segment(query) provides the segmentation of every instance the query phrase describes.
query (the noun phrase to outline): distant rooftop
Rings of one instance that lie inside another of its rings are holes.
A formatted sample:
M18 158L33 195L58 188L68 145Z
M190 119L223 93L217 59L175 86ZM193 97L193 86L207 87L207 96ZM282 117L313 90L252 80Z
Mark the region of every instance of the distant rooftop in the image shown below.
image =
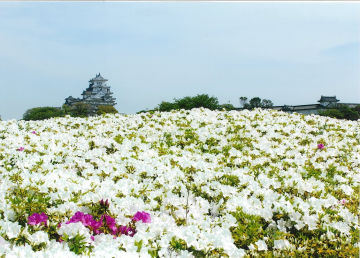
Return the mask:
M104 78L99 74L101 73L97 74L96 73L96 77L91 79L89 82L96 81L108 81L108 80Z
M321 95L321 99L318 101L316 102L337 102L341 100L337 100L336 97L337 96L325 96Z

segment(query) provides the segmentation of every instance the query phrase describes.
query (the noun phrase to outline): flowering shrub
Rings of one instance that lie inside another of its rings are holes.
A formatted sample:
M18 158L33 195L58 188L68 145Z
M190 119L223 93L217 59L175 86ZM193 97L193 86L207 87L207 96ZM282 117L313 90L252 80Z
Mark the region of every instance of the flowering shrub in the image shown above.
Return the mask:
M236 111L213 111L206 109L193 109L159 113L125 116L109 114L97 117L81 118L66 117L39 121L0 121L0 196L3 200L0 204L0 256L19 257L254 257L359 257L359 224L358 220L360 169L360 121L338 120L326 117L289 114L272 110Z

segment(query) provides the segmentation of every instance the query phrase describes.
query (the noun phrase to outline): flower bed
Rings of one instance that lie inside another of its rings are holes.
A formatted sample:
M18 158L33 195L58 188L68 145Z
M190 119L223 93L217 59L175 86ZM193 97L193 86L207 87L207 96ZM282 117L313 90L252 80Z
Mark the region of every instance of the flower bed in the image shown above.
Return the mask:
M255 257L359 257L359 225L358 221L360 169L360 123L315 116L291 114L270 110L240 111L212 111L205 109L124 116L110 115L87 118L59 118L42 121L0 121L0 199L0 256L13 257Z

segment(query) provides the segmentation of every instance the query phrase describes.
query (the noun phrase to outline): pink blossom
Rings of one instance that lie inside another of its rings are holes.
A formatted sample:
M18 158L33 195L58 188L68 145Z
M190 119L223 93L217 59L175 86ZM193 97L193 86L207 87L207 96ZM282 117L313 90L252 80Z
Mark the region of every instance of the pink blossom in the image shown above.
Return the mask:
M105 202L104 203L103 199L99 202L101 206L104 206L108 208L109 206L108 200L107 198Z
M144 211L142 212L138 212L134 215L133 220L137 221L141 221L140 220L144 223L151 223L151 219L150 214Z
M36 132L34 131L30 132L33 134L36 134Z
M43 223L44 223L45 226L47 226L47 220L48 218L46 214L44 213L39 214L35 213L32 214L32 215L28 217L28 224L31 225L37 225Z
M340 202L340 204L345 205L346 204L346 200L344 199L343 198Z
M17 149L17 151L23 151L25 149L23 147L19 147L21 148Z
M101 221L92 220L88 226L90 226L90 227L96 234L100 234L101 232L102 231L97 229L100 228L102 225L103 215L100 220Z
M90 238L93 242L94 240L94 236L91 236Z
M136 232L133 228L125 226L120 226L117 230L118 234L119 234L123 235L121 234L127 235L133 237Z
M318 149L324 149L324 145L322 144L318 144Z
M109 228L114 232L116 233L117 229L116 227L116 223L115 219L110 216L106 215L105 214L106 223Z
M89 214L86 214L83 219L82 222L82 223L84 226L88 226L91 225L93 218L93 216Z
M84 220L84 213L77 211L79 212L76 212L70 220L71 221L66 222L66 224L74 223L79 222L83 222Z

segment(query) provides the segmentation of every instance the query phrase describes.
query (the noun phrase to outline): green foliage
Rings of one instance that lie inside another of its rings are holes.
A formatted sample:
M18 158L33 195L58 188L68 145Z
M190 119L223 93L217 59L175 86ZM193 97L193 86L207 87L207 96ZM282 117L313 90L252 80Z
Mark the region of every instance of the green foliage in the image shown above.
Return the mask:
M15 213L16 218L20 225L25 226L27 222L27 217L34 213L38 213L47 212L47 208L50 207L50 203L51 197L48 197L45 193L41 193L35 188L27 187L26 189L18 188L14 189L11 193L9 200L11 204L11 206Z
M98 115L107 114L115 114L119 112L112 106L108 105L101 105L99 106L98 107L97 113Z
M247 99L246 97L240 97L240 101L243 107L243 108L247 109L262 108L269 108L273 107L273 104L271 100L264 99L262 101L261 98L257 97L252 98L249 102L248 104Z
M261 102L261 107L265 108L269 108L273 106L273 104L271 100L263 99Z
M228 111L236 109L235 108L232 104L228 103L225 103L227 104L223 104L219 107L223 108Z
M77 117L87 117L89 113L91 107L90 104L80 102L72 105L71 115Z
M318 112L320 116L327 116L333 118L341 119L352 120L354 121L359 119L360 117L360 105L357 106L353 108L351 108L345 105L341 105L341 103L338 107L330 109L328 109L324 111L320 111Z
M203 95L198 95L194 97L191 97L187 96L183 98L179 99L174 99L174 103L166 102L161 102L158 107L160 112L161 111L168 111L180 109L190 110L190 109L203 107L212 110L220 109L221 108L216 97L211 97L210 98L208 94L201 94Z
M34 120L43 120L55 117L59 117L63 116L63 112L60 110L56 108L52 107L35 107L37 108L28 109L23 115L23 119L27 121Z
M159 104L158 109L159 107L159 111L169 111L179 109L179 108L176 103L172 103L163 101Z
M71 238L65 233L64 234L61 238L62 240L67 242L71 251L79 255L84 253L85 251L86 246L87 242L84 242L85 238L84 236L77 234L75 237Z
M70 115L71 113L71 107L65 104L62 106L62 113L65 115Z
M247 102L248 98L246 97L241 97L239 98L240 104L242 107L245 107L245 104L249 104Z
M252 108L257 108L261 107L261 98L257 97L253 97L255 98L252 98L249 102Z

